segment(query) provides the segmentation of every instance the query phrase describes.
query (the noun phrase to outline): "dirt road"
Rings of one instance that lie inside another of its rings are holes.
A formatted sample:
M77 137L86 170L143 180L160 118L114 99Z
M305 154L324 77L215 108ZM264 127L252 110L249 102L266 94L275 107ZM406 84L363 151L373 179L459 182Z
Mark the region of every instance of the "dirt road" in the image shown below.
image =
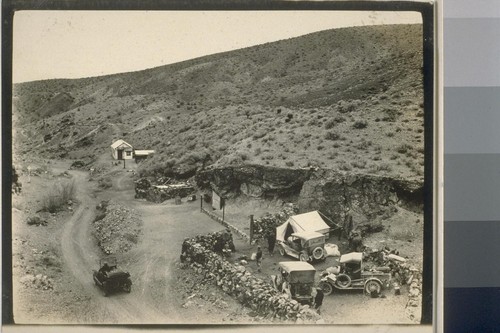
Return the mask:
M84 291L91 295L92 302L98 310L94 309L84 321L91 323L99 322L108 323L186 323L185 313L179 311L181 300L171 299L173 285L170 272L175 269L174 264L179 257L180 245L185 237L193 236L200 233L206 233L222 229L222 227L201 214L192 213L191 223L186 224L186 211L194 211L191 205L154 205L134 200L133 185L130 178L131 174L124 171L116 173L112 189L94 198L86 172L70 171L78 189L77 200L81 203L69 221L65 224L61 241L64 261ZM102 292L92 283L91 272L96 269L100 253L91 234L91 226L94 216L94 208L101 198L113 198L122 204L137 209L143 221L143 232L140 243L128 253L117 256L122 268L130 272L133 279L133 285L131 294L116 294L111 297L103 297Z

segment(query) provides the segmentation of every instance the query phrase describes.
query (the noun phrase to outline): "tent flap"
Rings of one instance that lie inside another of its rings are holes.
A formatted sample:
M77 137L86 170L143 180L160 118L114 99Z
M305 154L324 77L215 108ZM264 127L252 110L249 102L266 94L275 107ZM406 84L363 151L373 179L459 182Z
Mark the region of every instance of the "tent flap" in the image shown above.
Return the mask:
M310 231L315 231L324 234L329 232L330 228L324 221L319 214L318 211L312 211L310 212L292 216L284 223L276 228L276 239L279 241L284 241L288 235L295 232ZM288 227L292 227L289 230Z

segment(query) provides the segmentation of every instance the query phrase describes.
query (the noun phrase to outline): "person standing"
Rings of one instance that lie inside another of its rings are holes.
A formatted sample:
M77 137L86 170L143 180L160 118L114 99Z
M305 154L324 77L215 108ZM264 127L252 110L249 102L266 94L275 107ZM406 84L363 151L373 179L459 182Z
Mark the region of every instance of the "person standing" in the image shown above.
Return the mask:
M262 250L260 246L260 244L257 248L256 257L256 264L257 262L258 272L262 271L261 270L262 258Z
M321 308L324 297L324 294L321 288L317 287L319 288L316 288L316 295L314 301L314 306L318 314L321 314Z

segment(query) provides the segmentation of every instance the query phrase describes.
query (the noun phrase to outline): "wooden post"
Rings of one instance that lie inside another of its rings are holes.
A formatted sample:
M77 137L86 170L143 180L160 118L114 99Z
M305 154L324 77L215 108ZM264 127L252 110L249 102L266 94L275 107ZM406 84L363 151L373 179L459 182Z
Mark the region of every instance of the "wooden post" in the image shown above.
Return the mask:
M123 159L123 167L125 170L125 159Z
M203 210L203 194L201 194L200 197L200 212L204 211Z
M222 208L222 222L224 222L225 209L225 205L223 205Z
M254 222L253 215L250 215L250 244L252 243L253 239L254 226Z

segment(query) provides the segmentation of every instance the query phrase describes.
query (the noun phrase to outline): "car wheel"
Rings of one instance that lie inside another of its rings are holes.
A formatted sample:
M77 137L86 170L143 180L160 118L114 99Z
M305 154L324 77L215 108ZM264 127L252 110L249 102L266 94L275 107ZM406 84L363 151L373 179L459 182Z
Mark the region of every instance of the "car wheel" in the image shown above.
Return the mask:
M375 280L370 280L365 283L365 292L369 295L373 296L377 296L380 294L382 287L381 283Z
M337 277L335 284L340 289L344 289L348 288L351 284L351 279L348 275L344 274L339 274Z
M285 256L285 251L283 247L281 245L279 248L279 252L281 256Z
M300 261L307 262L309 261L309 257L308 255L304 253L300 253L299 258Z
M332 294L333 290L333 288L331 284L323 281L324 282L320 282L319 286L322 290L324 294L325 295L329 296L328 295Z
M324 252L322 248L321 247L317 247L313 250L312 254L313 258L317 260L319 260L323 258Z

